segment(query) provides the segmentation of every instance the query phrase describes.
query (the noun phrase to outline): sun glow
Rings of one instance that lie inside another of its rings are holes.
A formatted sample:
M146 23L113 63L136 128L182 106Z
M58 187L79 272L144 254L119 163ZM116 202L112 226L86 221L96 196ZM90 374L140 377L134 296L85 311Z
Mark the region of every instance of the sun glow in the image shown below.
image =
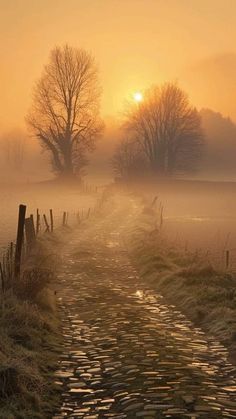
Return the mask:
M138 103L142 101L143 99L143 94L140 92L135 92L133 96L133 97L136 103L137 101Z

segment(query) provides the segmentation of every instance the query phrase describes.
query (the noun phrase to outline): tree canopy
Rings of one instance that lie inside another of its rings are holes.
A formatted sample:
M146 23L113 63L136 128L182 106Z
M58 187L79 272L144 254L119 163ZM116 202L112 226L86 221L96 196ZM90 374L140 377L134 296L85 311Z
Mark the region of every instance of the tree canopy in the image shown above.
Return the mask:
M167 83L160 87L155 85L145 93L144 100L139 104L131 107L126 114L126 120L124 126L128 136L134 139L139 145L147 159L151 171L155 173L166 175L170 175L176 172L190 170L194 169L199 160L203 143L203 135L201 127L201 119L199 114L195 108L190 105L188 97L183 90L173 83Z
M67 45L67 46L54 48L51 52L48 64L44 68L42 75L36 84L33 95L33 102L31 110L27 118L28 123L32 130L34 135L38 138L42 146L50 155L53 170L58 174L65 177L72 177L76 175L80 175L82 169L86 163L86 158L87 152L93 150L96 140L101 132L103 125L99 116L100 90L98 79L98 72L94 59L89 53L82 49L73 48Z

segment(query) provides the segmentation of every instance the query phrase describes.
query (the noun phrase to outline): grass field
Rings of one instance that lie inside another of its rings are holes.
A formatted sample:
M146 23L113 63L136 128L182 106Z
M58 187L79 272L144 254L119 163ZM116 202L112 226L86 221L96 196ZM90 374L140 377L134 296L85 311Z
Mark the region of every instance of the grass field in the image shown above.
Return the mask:
M146 208L143 212L133 223L128 239L132 258L143 278L153 287L184 312L196 325L201 326L205 331L214 335L230 349L231 359L235 364L236 361L236 275L230 271L220 270L214 267L206 257L205 252L192 252L188 250L184 250L168 241L163 231L157 225L157 217L156 210Z

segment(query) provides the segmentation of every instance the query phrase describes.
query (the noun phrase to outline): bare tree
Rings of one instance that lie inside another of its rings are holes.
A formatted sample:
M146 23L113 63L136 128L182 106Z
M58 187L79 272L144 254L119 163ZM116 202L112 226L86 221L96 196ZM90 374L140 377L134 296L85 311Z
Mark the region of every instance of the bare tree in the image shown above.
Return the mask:
M140 176L140 171L146 166L145 157L140 148L138 144L134 140L125 138L121 141L116 150L112 160L112 164L115 176L124 180L129 180L133 178L136 178Z
M34 91L32 108L27 118L28 123L32 130L35 136L39 139L42 146L50 155L53 169L59 175L70 178L81 174L81 170L87 161L87 152L93 150L95 142L101 131L103 126L99 115L100 92L97 69L94 60L89 53L82 49L76 49L67 45L63 47L57 47L51 51L49 62L45 67L42 75L35 87Z
M189 104L189 100L187 96L176 84L168 83L160 87L154 86L147 92L142 103L128 111L125 126L126 130L130 133L140 146L147 157L151 171L166 175L169 175L177 171L185 171L194 168L200 157L203 139L200 116L196 109Z

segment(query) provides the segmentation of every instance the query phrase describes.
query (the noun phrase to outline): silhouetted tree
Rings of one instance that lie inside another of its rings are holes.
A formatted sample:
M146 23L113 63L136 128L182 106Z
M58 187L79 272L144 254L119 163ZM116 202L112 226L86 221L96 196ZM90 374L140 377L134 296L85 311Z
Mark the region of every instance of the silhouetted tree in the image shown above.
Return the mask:
M128 111L125 126L126 129L139 145L147 157L151 171L165 175L169 175L177 171L186 171L194 168L199 159L203 142L203 137L200 116L196 109L189 104L189 100L187 96L176 84L169 83L159 87L155 86L148 90L144 96L144 100L138 105L134 106Z
M49 63L45 67L42 75L35 87L34 91L32 108L27 119L28 123L44 149L50 153L53 170L64 177L72 177L81 174L81 170L87 161L86 156L87 152L93 150L96 140L102 129L102 124L99 115L100 92L97 69L94 60L89 53L82 49L76 49L67 45L63 47L57 47L51 51Z
M125 180L130 180L130 179L139 177L142 171L146 165L145 157L140 149L139 145L134 141L130 139L123 139L117 147L114 155L112 161L113 170L116 177L121 178Z

